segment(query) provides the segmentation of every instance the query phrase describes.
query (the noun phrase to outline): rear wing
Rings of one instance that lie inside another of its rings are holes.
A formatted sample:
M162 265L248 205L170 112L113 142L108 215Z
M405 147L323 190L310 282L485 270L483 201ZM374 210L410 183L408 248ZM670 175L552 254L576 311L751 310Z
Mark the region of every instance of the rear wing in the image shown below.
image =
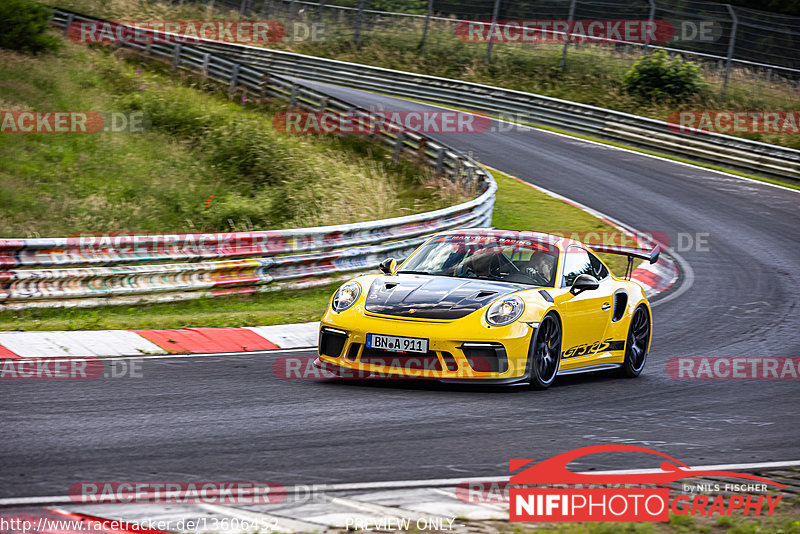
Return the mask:
M649 261L650 265L656 263L659 257L661 250L660 245L657 245L651 250L639 248L602 244L587 244L590 248L596 252L614 254L627 256L628 260L628 264L624 278L630 279L631 272L634 258L637 258Z

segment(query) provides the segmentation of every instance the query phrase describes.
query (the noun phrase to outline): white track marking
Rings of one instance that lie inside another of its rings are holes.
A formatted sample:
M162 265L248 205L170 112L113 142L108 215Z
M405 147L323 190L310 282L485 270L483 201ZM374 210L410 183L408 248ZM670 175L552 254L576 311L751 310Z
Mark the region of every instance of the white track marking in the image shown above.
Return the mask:
M462 483L473 482L479 482L508 481L510 477L506 475L477 477L390 481L362 483L351 483L316 486L317 491L329 493L351 491L367 491L393 489L430 488L439 487L455 487ZM712 470L756 470L800 467L800 460L779 461L748 463L720 464L690 467L686 472ZM0 507L5 507L31 505L42 505L66 503L72 503L70 496L41 496L38 497L0 498ZM657 469L625 469L621 470L578 472L576 474L607 475L644 474L659 473L663 471Z
M16 358L11 360L15 362L24 361L36 361L45 358L53 362L84 360L89 358L96 359L105 360L152 359L192 358L222 356L238 356L259 355L265 353L288 353L313 351L317 349L316 345L310 347L253 351L235 352L209 353L175 354L154 354L104 357L89 357L85 356L77 357L58 357Z
M418 519L431 516L431 514L425 514L405 509L394 507L390 507L349 498L333 497L330 501L331 504L353 508L362 512L378 516L391 515L416 521Z
M256 512L239 508L210 504L199 504L198 506L213 513L237 518L245 522L264 525L264 520L277 523L274 527L270 524L266 531L290 532L312 532L322 530L327 526L278 515L261 512Z
M245 329L249 330L266 339L281 348L292 348L312 346L316 346L319 330L320 322L310 322L308 323L299 323L284 325L273 325L267 326L245 327Z
M135 332L127 330L90 330L88 331L37 331L15 332L0 332L0 345L23 358L35 358L42 354L58 357L75 356L79 357L100 356L104 355L115 356L147 354L166 354L167 351Z

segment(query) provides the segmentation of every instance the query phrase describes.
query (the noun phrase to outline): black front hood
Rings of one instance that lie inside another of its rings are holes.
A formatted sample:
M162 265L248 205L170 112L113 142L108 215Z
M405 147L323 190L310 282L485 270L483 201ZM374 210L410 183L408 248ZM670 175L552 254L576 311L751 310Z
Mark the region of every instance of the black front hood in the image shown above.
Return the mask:
M521 284L441 276L400 274L392 276L382 276L374 280L367 295L365 306L367 311L375 313L413 318L438 319L458 319L481 308L497 298L527 287Z

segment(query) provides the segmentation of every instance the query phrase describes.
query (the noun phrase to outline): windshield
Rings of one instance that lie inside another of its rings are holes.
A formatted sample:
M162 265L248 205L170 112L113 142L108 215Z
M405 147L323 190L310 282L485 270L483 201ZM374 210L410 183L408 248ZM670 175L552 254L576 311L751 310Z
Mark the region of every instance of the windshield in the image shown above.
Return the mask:
M420 247L402 265L398 273L407 273L485 279L541 286L554 286L558 254L558 250L552 245L527 239L518 239L481 235L448 235L435 238Z

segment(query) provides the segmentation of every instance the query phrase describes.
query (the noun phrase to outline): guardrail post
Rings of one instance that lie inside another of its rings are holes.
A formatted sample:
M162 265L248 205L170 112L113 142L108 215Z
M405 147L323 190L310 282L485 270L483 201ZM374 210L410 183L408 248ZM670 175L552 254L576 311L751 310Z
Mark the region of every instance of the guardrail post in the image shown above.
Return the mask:
M655 0L649 0L650 6L648 17L648 23L654 23L655 13L656 7ZM646 31L647 35L645 40L644 51L643 55L647 55L649 45L650 41L650 33Z
M325 96L320 99L319 107L318 111L325 111L327 107L328 103L329 97Z
M405 134L403 131L399 131L396 135L395 144L392 157L393 161L397 161L402 153L405 138Z
M292 31L291 35L294 36L293 29L293 23L295 11L295 0L291 0L289 7L288 22L286 30L287 39Z
M499 14L500 0L495 0L493 8L492 18L486 52L485 63L488 64L491 62L491 55L493 44L493 35L497 25L497 19Z
M419 164L423 163L426 157L427 142L425 138L421 137L418 144L417 153L417 160Z
M180 56L182 45L179 43L175 45L173 56L172 65L172 69L175 70L178 68L180 61Z
M365 0L360 0L355 24L353 41L356 45L359 40L361 25L362 24L363 12L365 4Z
M242 15L247 15L247 14L249 10L249 0L241 0L240 8L239 9L239 13Z
M730 4L725 4L731 17L732 24L728 47L725 71L723 81L720 98L724 101L726 94L727 86L731 68L731 63L735 45L735 41L738 25L738 18L733 8Z
M568 17L568 30L565 36L565 41L560 62L560 67L561 71L564 71L566 67L566 62L568 46L571 37L572 31L572 22L574 17L574 13L576 4L576 0L571 0L570 5Z
M63 35L66 37L68 35L69 29L72 24L74 21L74 14L70 13L71 14L68 14L64 29Z
M230 97L235 93L238 80L239 72L240 68L240 64L235 63L232 69L231 78L229 84L229 89L228 91Z
M297 85L293 84L291 87L290 97L289 102L289 106L288 106L290 110L295 109L297 106L297 96L298 90Z
M210 54L208 53L204 53L203 55L203 59L201 67L201 72L203 79L207 78L208 74L208 67L210 59Z
M269 79L270 75L268 73L264 73L261 78L259 85L259 99L260 103L265 103L269 101L269 97L268 93L269 87L268 88L269 83Z
M430 18L431 18L433 10L433 0L428 0L428 6L424 23L423 32L418 52L421 54L424 52L424 48L429 27Z
M434 170L435 175L439 175L443 172L444 164L445 151L444 147L440 147L438 150Z
M316 21L318 24L321 23L323 10L325 2L325 0L320 0L317 8L316 17Z
M463 179L463 184L470 184L474 183L475 168L471 165L465 165L466 174Z

